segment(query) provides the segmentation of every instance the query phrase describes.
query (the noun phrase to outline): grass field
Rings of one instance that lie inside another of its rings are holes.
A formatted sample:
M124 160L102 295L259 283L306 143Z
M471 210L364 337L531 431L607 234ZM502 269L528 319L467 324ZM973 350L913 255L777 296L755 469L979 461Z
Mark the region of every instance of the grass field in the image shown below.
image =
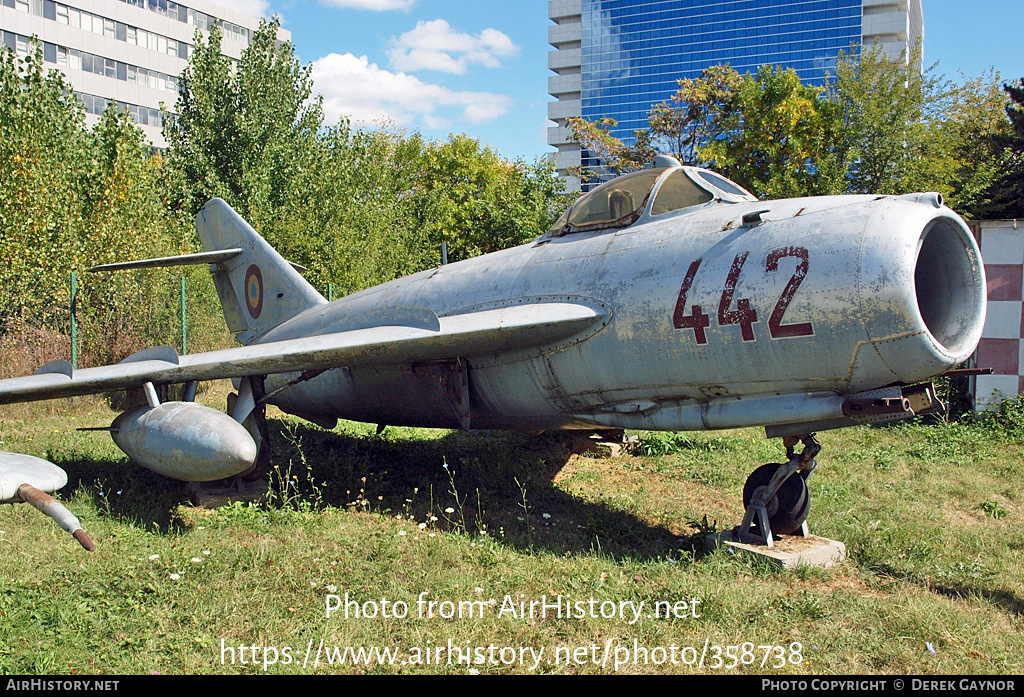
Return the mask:
M831 570L775 571L765 563L702 549L703 534L740 522L742 482L757 465L783 459L782 448L757 429L704 434L642 434L642 452L612 460L572 454L559 434L465 433L390 428L377 437L371 425L345 424L330 432L276 414L272 421L275 463L273 504L202 510L187 505L183 485L129 465L106 433L75 432L76 427L107 426L114 414L94 400L0 410L0 449L46 457L68 470L70 482L61 495L97 544L89 555L57 526L26 505L0 507L0 674L391 673L516 673L1017 674L1024 672L1024 473L1019 420L848 429L820 434L819 469L811 479L811 532L845 542L850 559Z

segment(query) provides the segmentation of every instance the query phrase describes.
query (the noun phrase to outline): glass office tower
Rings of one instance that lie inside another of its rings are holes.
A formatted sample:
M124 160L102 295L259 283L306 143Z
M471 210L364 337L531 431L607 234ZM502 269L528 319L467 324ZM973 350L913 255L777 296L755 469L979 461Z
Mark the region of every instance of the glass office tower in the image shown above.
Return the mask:
M549 5L549 41L557 50L549 54L549 68L557 74L549 80L549 92L559 100L549 104L549 116L557 125L549 130L549 143L558 149L559 171L581 164L593 164L576 144L569 142L565 118L582 115L590 120L607 115L619 121L614 135L629 141L634 130L646 127L650 106L669 99L677 88L676 79L699 76L704 68L726 62L743 75L767 64L791 67L809 84L823 84L826 74L834 74L838 53L854 45L878 43L889 56L906 55L924 33L920 0L668 0L550 0Z

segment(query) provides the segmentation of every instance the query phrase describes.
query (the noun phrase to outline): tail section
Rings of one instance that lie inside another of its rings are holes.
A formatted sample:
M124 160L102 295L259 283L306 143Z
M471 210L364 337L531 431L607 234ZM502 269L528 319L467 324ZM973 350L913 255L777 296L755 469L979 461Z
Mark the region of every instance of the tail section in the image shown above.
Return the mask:
M221 199L212 199L196 216L196 228L204 249L208 253L223 250L242 250L213 266L213 277L228 327L242 344L250 344L272 328L313 307L326 303L326 299L318 292L237 213Z

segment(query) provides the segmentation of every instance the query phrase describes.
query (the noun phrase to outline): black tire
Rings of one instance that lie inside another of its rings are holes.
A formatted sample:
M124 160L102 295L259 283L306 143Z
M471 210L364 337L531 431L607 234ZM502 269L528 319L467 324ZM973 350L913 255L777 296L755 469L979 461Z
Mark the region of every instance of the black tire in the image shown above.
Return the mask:
M768 501L766 506L772 533L776 535L791 534L799 530L809 514L810 506L810 497L806 482L803 477L795 473L786 480L774 497ZM748 506L759 489L768 485L778 468L783 465L776 463L770 463L760 467L751 474L744 485L743 496L744 508Z

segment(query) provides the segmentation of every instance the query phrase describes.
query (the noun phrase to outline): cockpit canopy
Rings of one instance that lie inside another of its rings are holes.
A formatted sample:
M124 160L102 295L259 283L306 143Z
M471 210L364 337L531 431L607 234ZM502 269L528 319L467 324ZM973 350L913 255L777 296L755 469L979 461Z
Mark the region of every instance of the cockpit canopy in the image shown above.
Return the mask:
M729 203L757 200L754 196L729 180L707 169L677 166L655 167L623 175L601 185L578 199L552 227L548 234L556 236L577 232L628 227L646 215L652 218L717 200Z

